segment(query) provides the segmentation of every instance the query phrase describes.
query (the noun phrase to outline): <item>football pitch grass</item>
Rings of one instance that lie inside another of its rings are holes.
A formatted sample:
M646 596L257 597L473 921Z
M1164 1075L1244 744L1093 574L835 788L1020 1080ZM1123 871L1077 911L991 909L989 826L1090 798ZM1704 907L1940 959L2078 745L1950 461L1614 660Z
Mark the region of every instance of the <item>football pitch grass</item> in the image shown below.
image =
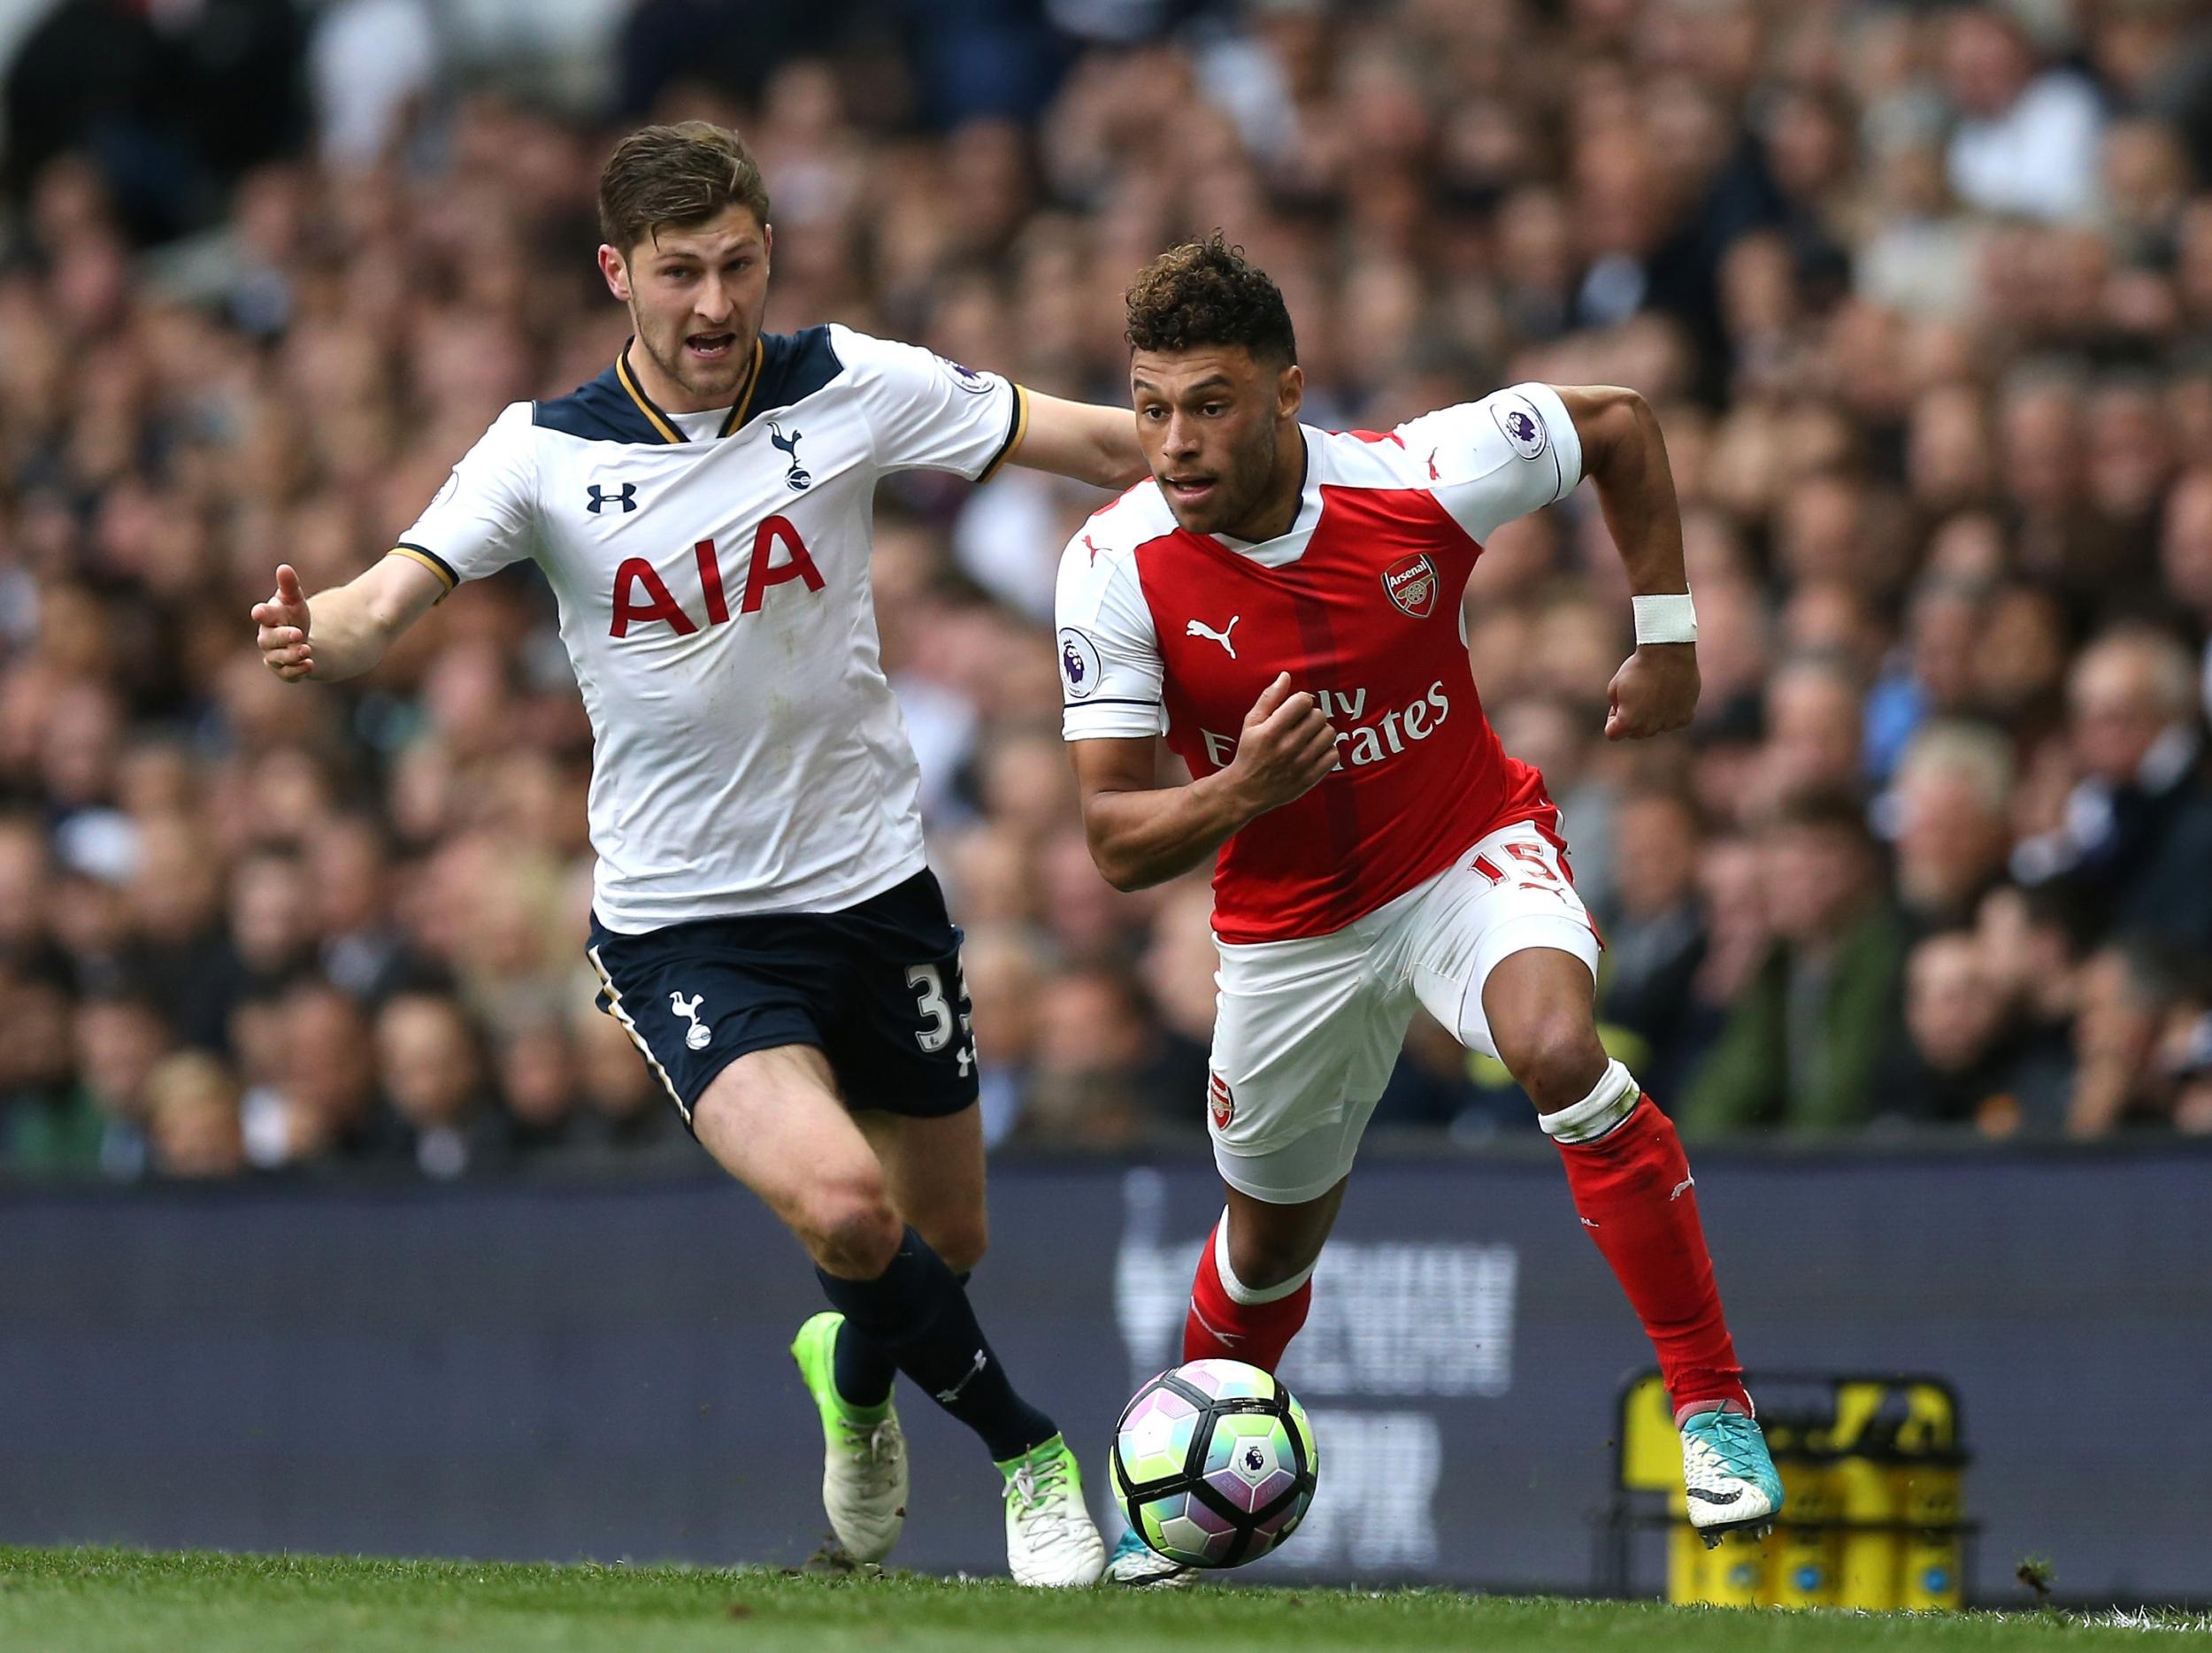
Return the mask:
M921 1577L799 1574L768 1569L550 1565L0 1548L0 1647L11 1653L265 1653L273 1649L459 1649L484 1653L547 1649L841 1653L846 1650L1190 1649L1199 1653L1295 1649L1522 1651L1527 1649L1793 1649L2212 1647L2212 1623L2200 1615L1968 1614L1942 1617L1671 1608L1654 1603L1470 1595L1447 1592L1204 1588L1176 1592L1027 1592L1002 1580L952 1581Z

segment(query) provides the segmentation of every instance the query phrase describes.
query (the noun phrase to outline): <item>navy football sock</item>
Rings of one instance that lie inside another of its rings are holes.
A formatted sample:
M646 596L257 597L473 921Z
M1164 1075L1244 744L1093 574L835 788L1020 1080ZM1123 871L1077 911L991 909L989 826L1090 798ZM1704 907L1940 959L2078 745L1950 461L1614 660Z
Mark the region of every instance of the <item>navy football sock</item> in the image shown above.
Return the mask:
M865 1410L881 1406L889 1400L897 1369L895 1358L849 1317L840 1329L833 1349L833 1375L838 1395L855 1408Z
M888 1356L949 1412L980 1435L995 1462L1018 1457L1058 1433L1051 1420L1017 1395L979 1326L962 1284L933 1249L909 1226L890 1266L874 1280L855 1281L817 1271L829 1301L863 1336L851 1340L860 1354L870 1345ZM840 1392L856 1403L866 1404L843 1386L845 1333L840 1333L838 1359Z

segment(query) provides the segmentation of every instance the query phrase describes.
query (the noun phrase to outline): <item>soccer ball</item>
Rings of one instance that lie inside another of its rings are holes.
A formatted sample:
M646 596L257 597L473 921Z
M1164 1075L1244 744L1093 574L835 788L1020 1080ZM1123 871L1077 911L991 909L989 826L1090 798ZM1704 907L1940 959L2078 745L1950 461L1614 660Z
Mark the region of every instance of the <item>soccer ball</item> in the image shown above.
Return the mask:
M1291 1535L1305 1516L1316 1488L1318 1450L1302 1404L1271 1374L1240 1362L1206 1358L1177 1367L1143 1384L1120 1417L1113 1445L1112 1469L1116 1492L1129 1525L1153 1550L1172 1562L1200 1568L1233 1568L1266 1555Z

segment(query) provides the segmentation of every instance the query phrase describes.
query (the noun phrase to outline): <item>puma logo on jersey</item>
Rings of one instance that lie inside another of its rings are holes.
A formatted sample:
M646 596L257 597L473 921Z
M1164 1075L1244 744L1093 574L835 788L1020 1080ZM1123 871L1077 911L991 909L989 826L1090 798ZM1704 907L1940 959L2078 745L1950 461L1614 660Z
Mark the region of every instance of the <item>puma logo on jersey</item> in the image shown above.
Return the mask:
M634 482L623 482L617 491L611 493L596 483L588 486L588 509L592 515L601 514L603 506L609 504L618 504L626 514L639 508L635 498L637 485Z
M1438 450L1432 449L1427 458L1427 465L1430 481L1440 481L1440 475L1436 463Z
M1101 548L1095 545L1089 534L1086 533L1081 539L1081 542L1088 550L1088 557L1091 564L1094 565L1096 557L1100 553Z
M1219 643L1233 660L1238 658L1230 635L1241 616L1232 616L1225 629L1217 631L1202 621L1193 619L1187 623L1186 636L1194 638L1202 637Z
M1674 1187L1670 1196L1671 1202L1680 1197L1682 1194L1694 1187L1694 1177L1686 1177Z
M772 444L789 457L789 469L785 479L787 486L794 491L804 491L814 479L800 462L796 450L803 434L794 430L787 438L776 420L771 419L767 421Z
M672 992L670 996L672 1013L688 1021L690 1025L685 1037L687 1047L695 1050L703 1049L711 1042L711 1030L698 1020L698 1013L703 1003L703 996L694 995L687 1001L680 992Z

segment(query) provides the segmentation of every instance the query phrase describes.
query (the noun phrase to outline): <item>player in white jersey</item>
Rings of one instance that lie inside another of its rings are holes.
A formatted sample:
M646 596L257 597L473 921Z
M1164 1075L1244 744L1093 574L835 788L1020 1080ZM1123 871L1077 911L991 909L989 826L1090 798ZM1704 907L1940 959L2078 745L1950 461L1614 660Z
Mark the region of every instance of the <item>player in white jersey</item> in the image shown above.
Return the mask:
M975 1065L956 931L924 859L915 758L880 663L868 574L874 487L888 472L927 466L981 481L1009 460L1103 485L1126 484L1143 470L1130 414L1047 398L918 349L826 326L786 337L762 334L772 236L760 172L734 133L692 122L643 129L618 145L601 178L602 271L635 334L607 373L567 397L508 407L388 557L347 585L306 598L288 565L254 616L265 659L286 680L349 678L373 667L393 639L458 583L530 557L549 581L595 742L588 817L597 862L590 948L603 1008L620 1020L700 1142L804 1242L835 1311L810 1319L793 1348L826 1431L825 1500L838 1536L856 1558L882 1559L903 1525L908 1470L890 1388L901 1369L984 1439L1005 1478L1010 1566L1023 1583L1093 1582L1103 1561L1072 1455L1051 1421L1017 1395L977 1323L963 1283L985 1246L984 1175Z

